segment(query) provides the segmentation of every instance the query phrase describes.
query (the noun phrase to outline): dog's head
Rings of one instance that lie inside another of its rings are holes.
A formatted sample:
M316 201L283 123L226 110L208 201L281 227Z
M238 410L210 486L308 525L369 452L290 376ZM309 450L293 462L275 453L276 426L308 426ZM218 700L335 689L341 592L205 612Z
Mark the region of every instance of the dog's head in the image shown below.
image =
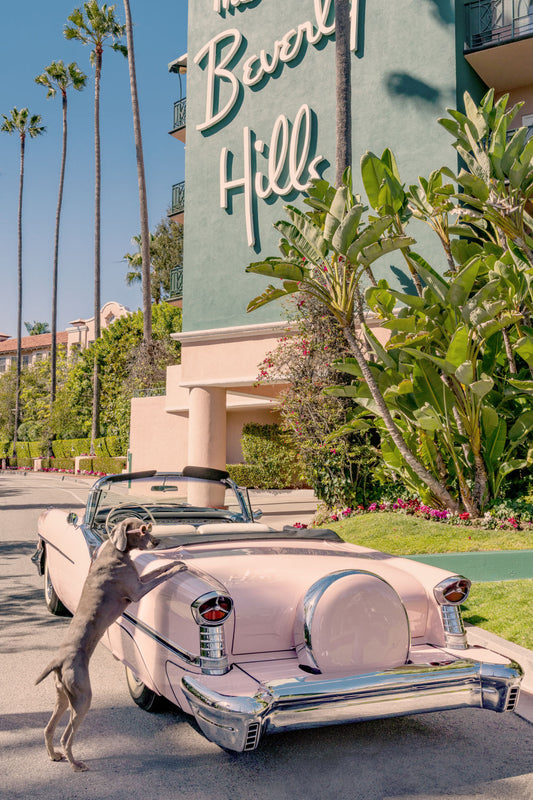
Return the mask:
M144 523L136 517L128 517L123 520L114 527L111 532L110 538L116 549L122 552L126 552L133 549L139 549L143 550L155 548L160 542L151 535L152 524L148 523Z

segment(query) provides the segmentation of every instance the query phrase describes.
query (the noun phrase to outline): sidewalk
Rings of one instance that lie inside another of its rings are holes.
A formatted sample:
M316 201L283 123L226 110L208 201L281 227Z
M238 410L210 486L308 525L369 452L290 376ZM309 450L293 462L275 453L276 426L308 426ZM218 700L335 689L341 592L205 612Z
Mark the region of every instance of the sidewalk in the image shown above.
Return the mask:
M281 528L285 525L292 525L297 522L309 525L315 515L318 501L311 489L281 490L264 490L250 489L249 494L253 510L263 510L263 515L259 520L265 524Z

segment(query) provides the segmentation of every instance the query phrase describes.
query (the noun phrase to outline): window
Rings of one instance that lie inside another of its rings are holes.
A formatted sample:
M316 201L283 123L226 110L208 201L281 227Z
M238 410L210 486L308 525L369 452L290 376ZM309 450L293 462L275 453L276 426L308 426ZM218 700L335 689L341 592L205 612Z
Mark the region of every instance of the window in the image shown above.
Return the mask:
M0 357L0 373L2 373L6 371L7 367L7 358L5 357Z
M28 355L23 355L22 358L22 368L28 367L30 363L30 356Z

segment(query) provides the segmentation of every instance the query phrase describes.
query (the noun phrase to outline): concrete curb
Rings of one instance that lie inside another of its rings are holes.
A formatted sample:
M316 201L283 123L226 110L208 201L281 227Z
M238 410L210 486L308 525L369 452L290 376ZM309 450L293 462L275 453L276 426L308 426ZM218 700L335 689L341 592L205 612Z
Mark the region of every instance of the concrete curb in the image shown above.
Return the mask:
M29 476L50 480L54 479L59 482L69 480L82 485L91 485L98 480L98 476L78 475L71 473L50 472L36 471L31 470L25 471L8 470L4 471L0 470L0 477L5 476L18 478L22 479Z
M524 672L519 700L516 709L516 713L529 722L533 724L533 651L527 649L483 629L466 623L466 627L469 644L480 646L498 653L520 664Z

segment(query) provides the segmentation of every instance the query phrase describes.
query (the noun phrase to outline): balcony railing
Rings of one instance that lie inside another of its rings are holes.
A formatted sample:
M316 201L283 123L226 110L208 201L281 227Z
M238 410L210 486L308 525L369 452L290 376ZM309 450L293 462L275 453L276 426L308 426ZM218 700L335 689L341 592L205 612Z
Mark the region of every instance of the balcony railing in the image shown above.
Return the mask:
M138 398L157 397L166 395L166 384L160 384L151 387L147 387L140 389L135 390L132 397Z
M493 45L501 44L525 37L533 35L533 2L529 0L476 0L465 5L466 19L466 39L465 46L466 50L473 50Z
M170 298L175 299L182 298L183 294L183 269L181 265L171 269L170 276Z
M175 102L174 105L173 130L177 130L186 126L186 97L180 100Z
M170 214L173 215L183 213L185 205L185 181L173 185L172 190L172 196L171 209Z
M527 126L527 131L526 142L530 142L529 141L533 136L533 125L529 125ZM512 138L518 129L514 128L515 129L509 129L507 133L507 142L509 142Z

